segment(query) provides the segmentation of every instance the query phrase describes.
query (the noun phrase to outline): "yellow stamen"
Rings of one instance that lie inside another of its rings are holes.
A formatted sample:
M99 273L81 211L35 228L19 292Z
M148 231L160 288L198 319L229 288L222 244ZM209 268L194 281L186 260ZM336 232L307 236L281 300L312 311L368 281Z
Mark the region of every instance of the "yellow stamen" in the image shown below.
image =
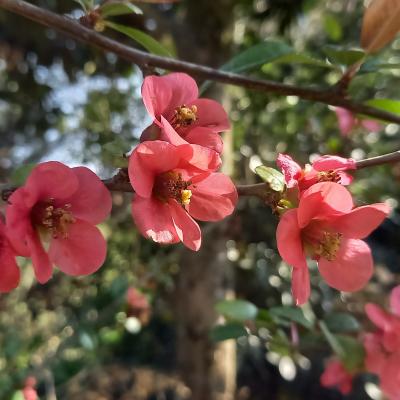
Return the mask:
M183 105L175 109L173 118L172 123L175 128L178 128L182 126L189 126L197 120L197 106L193 105L190 107L185 106L187 105Z
M322 171L318 173L317 178L318 182L336 182L336 183L340 182L341 178L337 172L333 170L328 170L330 171Z
M314 249L314 254L318 256L322 257L330 261L335 261L337 253L340 247L340 245L342 234L338 233L327 232L325 231L322 238Z
M190 204L190 201L192 194L191 190L182 190L181 195L181 203L186 206Z

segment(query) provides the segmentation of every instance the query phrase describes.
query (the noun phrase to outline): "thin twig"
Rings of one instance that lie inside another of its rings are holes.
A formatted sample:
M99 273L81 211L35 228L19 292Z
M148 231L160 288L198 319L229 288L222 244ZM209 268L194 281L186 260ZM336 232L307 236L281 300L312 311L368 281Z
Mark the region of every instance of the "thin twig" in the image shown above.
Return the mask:
M172 71L185 72L201 79L205 79L281 95L293 95L309 101L314 101L345 108L353 112L395 123L400 124L400 116L359 103L354 102L344 97L333 88L307 88L265 80L252 78L211 68L206 66L154 55L138 50L120 43L90 29L69 18L38 7L21 0L0 0L0 7L15 13L66 34L76 39L115 54L128 61L143 67L157 67Z

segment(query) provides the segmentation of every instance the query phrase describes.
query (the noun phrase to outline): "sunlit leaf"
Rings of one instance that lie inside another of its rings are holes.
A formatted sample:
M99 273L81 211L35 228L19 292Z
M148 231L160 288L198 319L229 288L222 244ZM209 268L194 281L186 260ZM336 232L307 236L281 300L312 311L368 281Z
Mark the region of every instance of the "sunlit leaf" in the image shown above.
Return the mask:
M363 20L361 36L361 45L367 53L373 53L378 51L392 41L400 30L400 2L397 0L373 0L365 11Z
M22 391L19 390L19 391L14 392L14 393L11 398L11 400L25 400L25 397Z
M338 20L335 16L331 14L327 14L324 18L324 28L326 32L330 39L336 42L340 40L341 39L343 35L343 31L341 25Z
M215 326L211 331L210 334L211 339L215 342L218 342L230 339L236 339L240 337L249 335L243 325L236 323L226 323L228 324Z
M106 26L119 32L124 34L134 40L142 46L151 53L161 56L172 57L169 51L155 39L143 32L134 28L129 27L111 22L106 20L105 24Z
M278 307L274 307L268 310L273 317L281 318L288 321L297 323L309 329L313 328L313 322L306 318L301 308L295 307L283 306Z
M133 4L125 2L117 2L113 3L107 3L98 8L98 10L104 19L109 17L130 14L141 14L143 13L141 9Z
M250 302L243 300L224 300L216 303L215 308L217 312L221 314L225 317L232 320L240 321L253 320L257 316L258 310L256 306Z
M366 102L365 103L366 105L385 111L396 114L400 114L400 101L396 100L388 99L373 99Z
M274 63L289 64L301 64L319 67L333 69L337 67L323 60L318 59L307 54L301 53L291 53L293 54L288 54L280 57L275 60L274 59Z
M264 166L260 166L256 168L255 167L255 172L263 181L267 183L272 190L278 192L282 192L285 188L285 182L284 175L276 169Z
M329 61L335 64L339 64L343 65L348 66L352 65L361 60L362 60L365 54L362 50L350 50L332 46L328 46L323 49L326 54L327 54Z
M345 313L341 313L331 313L327 315L324 319L325 324L331 332L338 332L336 333L345 332L356 332L360 330L360 325L356 319L350 314Z

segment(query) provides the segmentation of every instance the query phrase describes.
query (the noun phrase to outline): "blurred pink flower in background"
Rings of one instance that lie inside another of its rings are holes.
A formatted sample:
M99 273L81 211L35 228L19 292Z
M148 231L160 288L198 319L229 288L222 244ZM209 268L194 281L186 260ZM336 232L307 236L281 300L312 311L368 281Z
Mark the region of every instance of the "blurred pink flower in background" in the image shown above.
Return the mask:
M32 377L28 377L25 381L24 388L22 389L23 397L24 395L24 400L38 400L39 398L35 389L37 382L35 378L31 376Z
M320 382L322 386L327 387L335 387L344 395L349 394L352 389L352 385L353 375L345 369L342 363L338 360L330 360L325 367L323 374L321 375Z
M378 329L373 333L367 333L364 338L364 345L366 352L366 367L368 371L377 374L380 380L380 387L390 400L400 400L400 285L391 290L390 303L391 312L387 312L377 305L370 303L366 305L365 310L369 318Z
M344 108L339 107L335 107L335 112L338 120L339 128L341 132L342 136L347 136L355 129L361 127L365 129L370 132L378 132L382 129L382 125L375 120L363 119L359 118L354 114L350 111Z

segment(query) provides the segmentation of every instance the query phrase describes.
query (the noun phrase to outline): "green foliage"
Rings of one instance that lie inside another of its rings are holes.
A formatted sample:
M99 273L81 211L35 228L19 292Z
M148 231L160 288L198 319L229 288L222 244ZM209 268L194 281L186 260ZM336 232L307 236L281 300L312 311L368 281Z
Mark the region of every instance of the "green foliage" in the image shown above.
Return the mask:
M24 184L27 178L32 170L36 165L36 163L30 163L28 164L22 165L16 168L13 172L10 179L12 184L16 186L19 186Z
M327 34L330 39L336 42L341 40L343 36L343 31L340 23L334 14L326 14L324 17L324 28Z
M116 2L114 3L106 3L100 6L98 9L103 19L107 19L109 17L124 15L131 14L143 14L142 10L134 4L127 2Z
M365 104L378 109L392 113L396 114L400 114L400 101L396 100L380 98L379 99L377 98L378 99L373 99L366 102Z
M232 322L233 323L228 323L224 325L218 325L214 327L210 333L210 337L214 342L218 342L230 339L236 339L240 337L248 335L247 330L240 324Z
M156 40L147 34L137 29L129 27L119 24L107 21L105 23L106 26L123 34L129 37L138 43L151 53L161 56L172 57L171 53L161 44Z
M328 46L324 48L324 51L327 55L329 60L334 64L340 64L345 66L349 66L354 64L360 61L365 57L365 53L361 50L351 50L345 49L338 47Z
M257 316L258 310L256 306L248 301L242 300L224 300L216 303L215 308L217 312L221 314L228 319L232 320L239 321L253 320Z
M312 329L314 325L313 321L309 320L304 314L303 310L298 307L281 306L277 307L274 307L268 310L273 318L274 316L278 322L294 322L299 324L308 329Z
M355 317L350 314L336 312L338 313L330 313L323 319L328 329L332 332L340 333L343 332L356 332L360 330L360 325Z
M285 182L284 175L276 169L264 166L256 167L255 172L273 191L279 192L283 192L286 186Z

